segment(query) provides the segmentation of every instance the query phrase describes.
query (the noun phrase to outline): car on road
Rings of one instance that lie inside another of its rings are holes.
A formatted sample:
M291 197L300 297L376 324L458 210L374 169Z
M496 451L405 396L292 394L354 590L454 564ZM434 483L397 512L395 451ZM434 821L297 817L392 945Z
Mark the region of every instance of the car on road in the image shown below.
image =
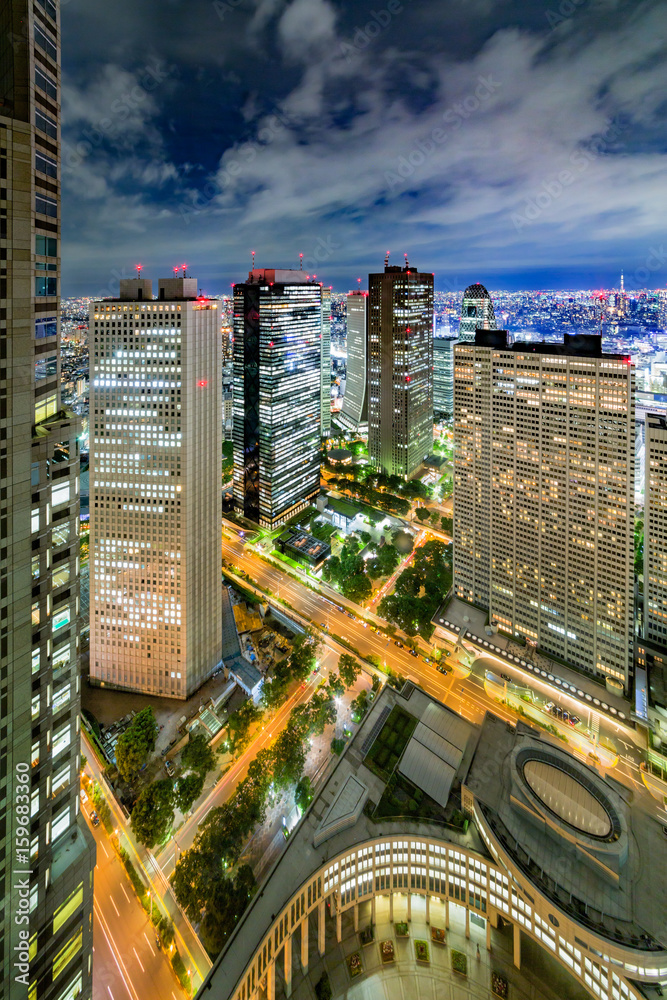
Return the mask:
M580 718L575 715L570 715L569 721L572 726L576 726L577 725L581 722Z
M501 679L509 683L512 683L513 679L508 675L505 673L501 673Z
M346 611L344 613L346 614L348 618L353 619L354 619L355 616L351 613Z
M376 626L372 625L370 627L372 631L376 633L378 632L378 628Z
M96 811L92 810L90 815L91 821L93 825L93 826L97 827L100 823L100 819Z
M169 777L173 777L175 773L174 766L170 760L165 760L165 771Z
M162 940L160 934L156 930L155 935L155 941L157 946L161 951L162 945Z
M81 803L84 804L88 801L88 797L86 792L85 789L81 788L80 791L80 795Z
M411 655L418 658L419 654L416 650L409 650L410 655Z
M325 630L329 629L326 623L327 622L321 622L320 625L321 628Z
M425 663L430 664L431 662L430 658L425 656L422 657L422 658Z
M437 663L436 668L440 673L445 674L449 673L449 668L448 668L443 664L438 664Z
M404 648L404 644L399 640L394 640L394 644L399 647L402 648Z

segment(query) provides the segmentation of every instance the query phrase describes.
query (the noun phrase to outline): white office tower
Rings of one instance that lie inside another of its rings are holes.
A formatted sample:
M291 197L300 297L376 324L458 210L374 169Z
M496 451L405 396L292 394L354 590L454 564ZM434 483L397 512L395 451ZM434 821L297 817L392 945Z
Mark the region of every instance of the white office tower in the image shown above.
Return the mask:
M320 430L322 439L329 437L331 430L331 287L322 286L321 317L321 360L320 364L321 384L321 405Z
M367 358L368 292L359 290L348 292L346 303L347 311L347 352L345 393L342 406L342 415L355 431L368 433Z
M90 679L102 686L186 699L205 681L221 661L221 349L217 301L197 297L197 279L184 277L159 281L159 300L153 300L150 280L121 280L120 298L90 304Z
M667 648L667 417L656 414L647 414L645 426L645 458L646 472L644 542L644 636L646 640Z
M615 677L627 687L632 662L634 443L634 369L626 356L602 353L600 336L566 335L564 344L509 344L505 331L477 331L475 343L460 343L454 346L454 586L457 597L483 607L503 631L536 645L543 651L594 675Z
M476 329L496 329L496 322L493 303L487 290L483 285L476 283L465 289L462 303L458 337L459 341L466 342L474 342Z

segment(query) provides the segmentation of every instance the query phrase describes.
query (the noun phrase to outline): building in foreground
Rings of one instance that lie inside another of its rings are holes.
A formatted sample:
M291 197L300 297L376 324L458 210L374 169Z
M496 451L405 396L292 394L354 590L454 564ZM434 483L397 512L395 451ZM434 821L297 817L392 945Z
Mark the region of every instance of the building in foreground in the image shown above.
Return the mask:
M416 472L432 449L433 437L433 307L434 279L432 273L422 273L407 264L403 267L391 266L385 261L384 272L369 274L368 352L368 410L369 426L368 449L371 463L386 474L408 478Z
M321 406L320 427L321 437L325 438L329 437L331 429L331 287L321 286L321 363Z
M368 433L367 357L368 291L355 290L348 293L346 302L347 310L347 350L345 394L343 400L341 416L357 432Z
M60 30L58 6L49 0L34 4L21 0L7 0L1 5L0 58L0 239L2 243L0 289L0 595L0 893L0 997L35 997L46 1000L76 995L85 1000L92 992L92 929L94 842L79 810L80 728L79 439L82 429L78 418L62 406L60 383L60 113Z
M456 337L444 336L435 336L433 342L433 407L434 419L450 418L453 414L454 382L454 367L453 346L456 341Z
M644 686L644 698L637 707L645 709L645 713L663 744L667 741L667 417L657 413L647 413L645 419L645 453L643 623L642 635L637 644L637 687Z
M120 297L90 304L90 679L101 686L185 699L201 686L221 662L221 598L220 594L221 540L220 500L222 441L221 414L221 348L216 301L198 297L196 278L160 279L157 300L152 299L152 282L142 279L121 280Z
M651 860L665 850L661 826L590 769L523 724L512 727L492 714L475 728L408 681L401 693L385 687L256 893L205 982L200 995L239 1000L311 997L323 969L328 973L334 998L349 995L350 983L365 996L394 997L398 972L416 995L460 995L462 979L451 971L450 953L466 955L470 977L489 985L492 973L504 979L511 996L530 995L543 1000L574 1000L585 992L602 1000L646 1000L656 983L667 980L667 928L662 900L666 885L662 866L653 875ZM462 806L470 822L465 829L445 824ZM410 803L411 818L406 818L394 796L398 790ZM391 789L380 776L393 751ZM415 962L417 941L423 941L422 961ZM532 976L530 986L521 978L524 964ZM400 940L400 923L405 921L408 938Z
M462 301L458 340L465 342L474 342L476 329L496 329L496 322L493 303L487 289L478 282L466 288Z
M477 331L475 342L455 345L454 456L454 589L457 597L485 608L499 628L584 671L620 681L628 689L632 663L634 490L634 369L626 356L602 353L600 336L565 334L564 344L510 344L504 331Z
M320 432L322 397L321 341L322 313L321 285L299 270L253 269L248 276L248 281L234 286L234 407L233 411L234 475L234 505L239 514L271 530L308 506L320 492Z

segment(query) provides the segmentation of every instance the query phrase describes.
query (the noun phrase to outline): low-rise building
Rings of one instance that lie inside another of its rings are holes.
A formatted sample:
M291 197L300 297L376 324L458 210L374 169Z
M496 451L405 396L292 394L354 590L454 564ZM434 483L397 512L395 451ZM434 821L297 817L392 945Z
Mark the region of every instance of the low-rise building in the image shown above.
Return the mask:
M289 527L276 540L276 547L283 553L299 562L318 569L331 554L331 548L329 544L315 537L296 527Z

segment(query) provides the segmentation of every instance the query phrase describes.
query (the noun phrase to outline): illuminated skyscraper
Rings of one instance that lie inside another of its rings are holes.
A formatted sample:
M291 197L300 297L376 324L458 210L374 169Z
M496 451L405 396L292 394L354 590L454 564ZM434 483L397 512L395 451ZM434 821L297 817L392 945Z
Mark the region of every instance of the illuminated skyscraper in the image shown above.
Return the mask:
M487 329L496 329L496 322L493 303L487 290L483 285L477 283L470 286L465 290L462 303L458 339L462 342L474 342L476 329L480 328Z
M234 432L234 505L236 510L251 521L272 529L309 505L320 491L320 435L322 400L322 286L299 270L262 268L249 271L248 281L234 286Z
M331 425L331 288L322 286L321 337L321 437L325 438L330 435Z
M0 237L2 241L0 289L0 623L0 896L4 904L0 917L0 997L90 998L92 989L92 925L94 842L80 813L79 538L79 421L62 406L60 391L59 314L60 232L60 35L58 7L50 0L5 0L0 7ZM20 969L26 949L20 938L26 931L30 954L29 969Z
M347 294L347 353L345 394L343 400L342 413L357 431L367 431L368 419L367 374L367 346L368 292L355 290Z
M634 485L634 370L626 356L602 353L600 336L565 335L564 343L509 344L505 331L478 331L475 343L458 343L454 348L454 588L458 597L485 608L500 628L589 673L619 680L627 689L632 660Z
M371 462L388 475L411 476L419 467L433 447L433 307L434 284L433 273L419 273L414 267L390 266L386 259L384 272L369 274L368 373L369 452Z
M222 438L221 417L221 348L217 301L197 297L197 279L183 277L159 281L159 300L153 300L150 280L121 280L120 298L91 303L90 328L90 643L90 679L99 685L185 699L201 686L221 662L221 534L220 503Z
M453 348L456 338L449 336L435 336L433 342L433 409L435 418L450 417L453 413L453 377L454 369Z
M661 644L667 651L667 418L657 414L647 414L645 425L645 462L646 470L644 538L644 637L651 642Z

